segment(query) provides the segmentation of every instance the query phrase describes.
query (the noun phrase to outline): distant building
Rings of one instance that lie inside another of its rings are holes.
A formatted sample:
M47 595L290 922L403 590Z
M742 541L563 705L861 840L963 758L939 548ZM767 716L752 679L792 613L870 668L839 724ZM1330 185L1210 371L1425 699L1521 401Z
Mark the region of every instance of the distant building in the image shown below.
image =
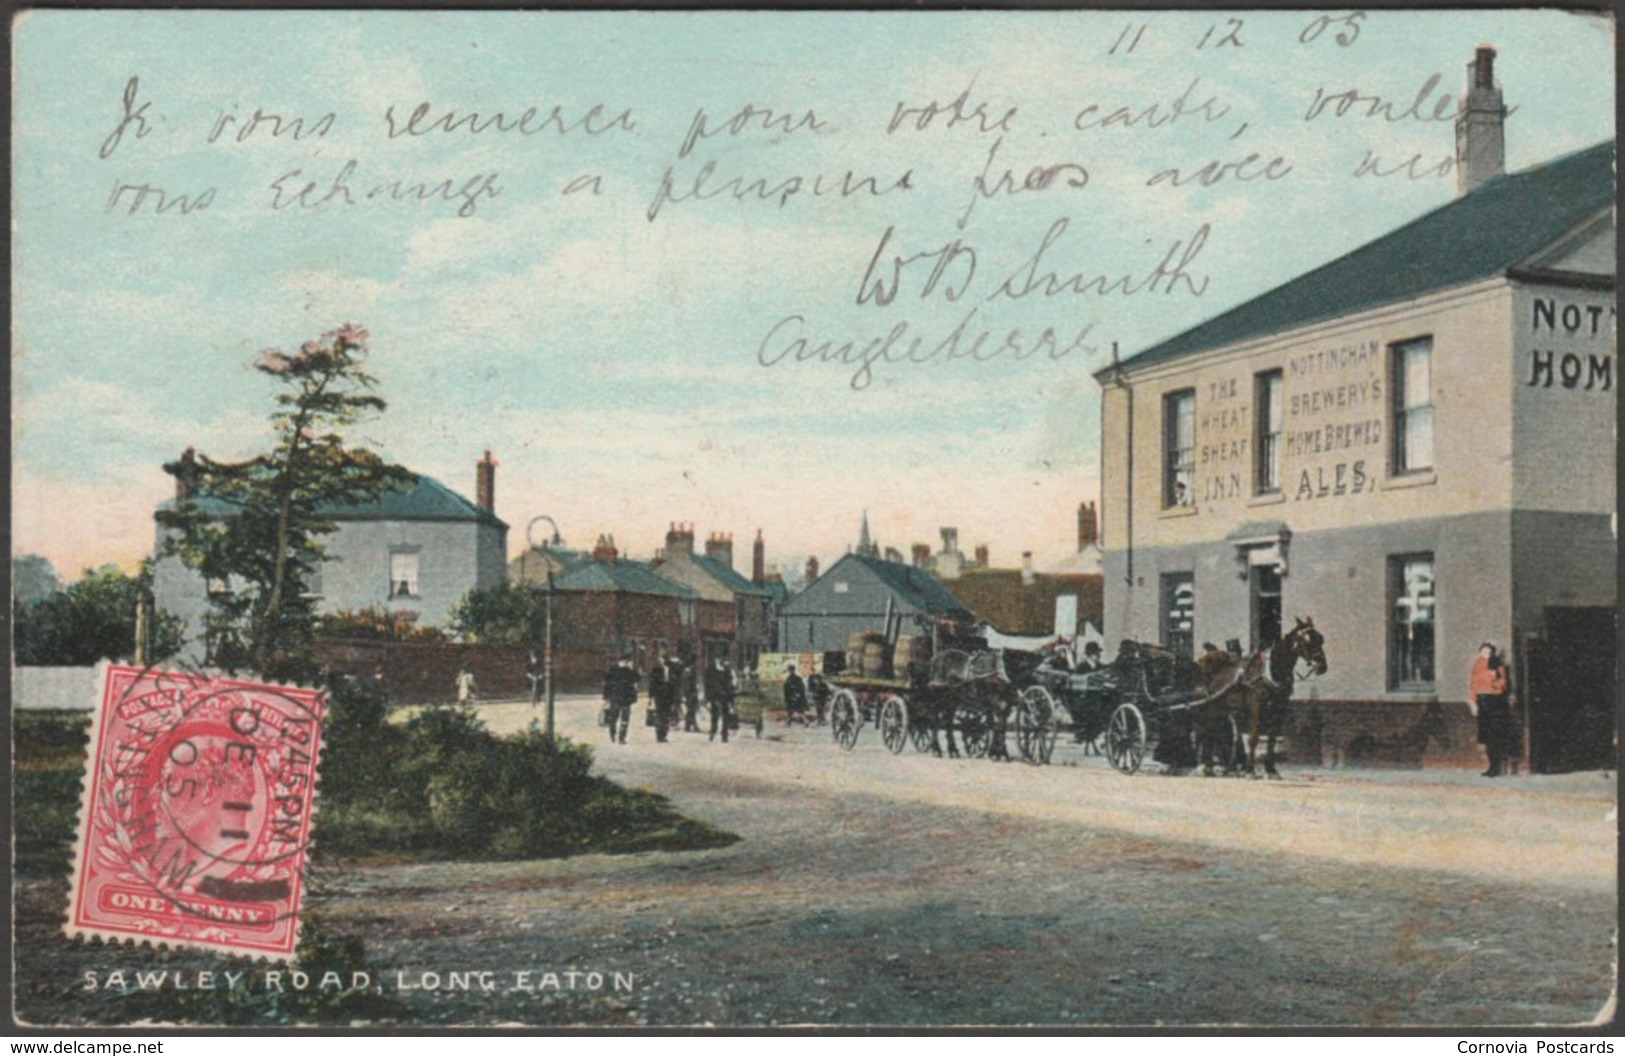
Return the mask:
M788 652L820 652L846 649L851 634L883 631L888 611L907 617L917 615L970 622L973 614L929 571L906 564L852 553L844 556L783 605L779 618L779 649ZM903 633L917 633L913 627L905 623Z
M1022 569L976 569L963 573L952 585L953 594L976 618L1008 636L1082 636L1091 623L1097 630L1103 621L1103 577L1098 573L1042 573L1034 571L1030 554L1024 554Z
M1106 637L1155 641L1188 654L1204 641L1265 645L1305 615L1324 633L1330 669L1298 689L1292 750L1301 758L1409 760L1475 752L1466 702L1468 669L1480 642L1495 641L1511 660L1535 769L1606 766L1613 760L1616 624L1615 149L1610 141L1517 174L1502 175L1501 104L1489 48L1475 56L1458 131L1465 193L1450 203L1340 258L1101 371Z
M774 599L766 586L754 583L733 569L731 534L713 533L706 541L704 554L695 554L693 524L670 524L664 548L650 566L656 575L692 588L698 595L697 621L701 655L706 662L722 657L741 669L754 668L770 641L769 623Z
M603 538L590 556L553 580L555 645L560 651L597 656L593 669L606 667L623 657L630 657L641 675L663 654L687 660L697 655L702 643L699 616L700 594L693 588L657 574L648 564L621 559L608 536Z
M499 585L504 581L507 525L494 514L495 463L488 452L477 466L476 489L480 502L471 502L431 477L419 476L404 489L390 491L365 504L328 506L320 512L338 524L337 530L323 538L324 563L307 587L320 614L374 608L413 615L420 626L441 626L448 620L452 606L473 588ZM173 555L155 560L153 590L156 607L184 620L186 643L180 658L193 663L208 663L206 624L211 590L230 590L230 583L208 583ZM214 496L200 495L190 497L205 513L221 517L235 516L237 507ZM157 528L155 552L161 553L167 529ZM184 498L185 483L177 482L177 499ZM160 508L173 510L176 500L168 500Z

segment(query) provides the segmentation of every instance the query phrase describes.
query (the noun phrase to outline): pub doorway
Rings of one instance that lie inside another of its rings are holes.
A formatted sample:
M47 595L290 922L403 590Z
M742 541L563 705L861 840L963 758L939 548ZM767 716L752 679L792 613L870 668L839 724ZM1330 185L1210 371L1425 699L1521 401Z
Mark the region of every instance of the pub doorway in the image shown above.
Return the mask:
M1252 565L1249 570L1250 618L1251 650L1256 651L1271 645L1280 639L1282 631L1282 580L1279 565Z
M1612 608L1553 608L1545 609L1545 635L1529 637L1525 644L1524 708L1528 732L1530 769L1538 774L1613 768L1617 753L1615 719L1617 640L1615 612Z

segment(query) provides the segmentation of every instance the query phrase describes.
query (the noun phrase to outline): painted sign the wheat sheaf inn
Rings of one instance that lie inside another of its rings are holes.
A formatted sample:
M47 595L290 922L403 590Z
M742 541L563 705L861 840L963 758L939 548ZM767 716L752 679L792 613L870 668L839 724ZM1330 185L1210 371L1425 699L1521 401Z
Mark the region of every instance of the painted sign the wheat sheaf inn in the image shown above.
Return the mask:
M953 1027L1544 1028L1581 1036L1613 1016L1617 605L1614 20L1585 7L1500 10L807 12L27 11L14 21L12 455L15 1020L19 1026Z

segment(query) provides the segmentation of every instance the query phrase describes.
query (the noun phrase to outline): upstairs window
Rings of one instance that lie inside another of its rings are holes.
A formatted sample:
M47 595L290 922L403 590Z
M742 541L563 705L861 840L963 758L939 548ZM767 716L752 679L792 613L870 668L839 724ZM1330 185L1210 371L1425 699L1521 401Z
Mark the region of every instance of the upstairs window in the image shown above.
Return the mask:
M420 552L415 549L394 549L390 555L390 571L389 594L390 599L419 597L419 566Z
M1433 468L1434 459L1431 363L1432 338L1423 338L1392 346L1393 366L1393 471L1396 475L1424 471Z
M1281 491L1281 457L1283 374L1279 369L1260 373L1255 376L1255 494L1262 495Z
M1164 487L1163 504L1165 508L1194 506L1195 433L1195 390L1183 390L1164 396Z

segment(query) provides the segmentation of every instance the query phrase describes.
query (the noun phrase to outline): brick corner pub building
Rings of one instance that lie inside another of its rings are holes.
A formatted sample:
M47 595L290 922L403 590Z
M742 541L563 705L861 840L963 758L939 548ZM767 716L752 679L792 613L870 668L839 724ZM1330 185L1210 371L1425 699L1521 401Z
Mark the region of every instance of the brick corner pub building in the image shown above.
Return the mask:
M1204 642L1266 644L1296 615L1311 616L1326 638L1330 671L1298 687L1287 732L1289 757L1301 763L1468 761L1479 757L1466 699L1469 668L1480 641L1496 642L1511 662L1528 763L1538 772L1613 766L1616 644L1614 143L1606 142L1516 174L1503 175L1502 104L1492 76L1493 50L1482 48L1469 68L1470 88L1457 128L1458 198L1377 240L1101 372L1106 639L1155 641L1188 652Z

